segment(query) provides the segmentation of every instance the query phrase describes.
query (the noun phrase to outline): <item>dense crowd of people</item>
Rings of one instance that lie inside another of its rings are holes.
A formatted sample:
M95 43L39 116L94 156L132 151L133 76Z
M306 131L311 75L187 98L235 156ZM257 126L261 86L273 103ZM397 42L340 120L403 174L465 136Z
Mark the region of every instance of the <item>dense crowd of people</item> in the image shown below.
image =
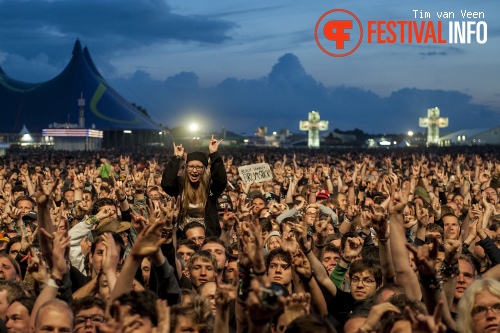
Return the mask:
M496 146L383 150L229 149L213 136L207 147L185 148L174 143L170 150L146 148L135 151L66 152L42 150L10 151L0 159L0 332L155 332L159 333L204 332L273 332L341 332L352 333L391 332L446 332L479 333L500 331L500 206L497 195L500 185L500 164ZM270 177L247 182L239 168L256 164L267 165Z

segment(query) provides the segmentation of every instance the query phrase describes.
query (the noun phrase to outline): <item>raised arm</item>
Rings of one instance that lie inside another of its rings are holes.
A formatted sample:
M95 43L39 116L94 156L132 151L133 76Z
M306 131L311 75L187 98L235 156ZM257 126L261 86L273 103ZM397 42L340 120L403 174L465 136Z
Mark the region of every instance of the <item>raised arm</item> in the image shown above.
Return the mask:
M298 240L297 240L302 251L306 256L312 268L313 273L315 278L317 282L328 290L333 297L337 294L337 288L329 278L326 270L320 261L316 257L312 251L312 244L307 239L307 225L305 225L305 222L301 221L301 223L295 226L295 230Z
M377 233L380 260L381 264L383 279L384 284L390 283L394 283L395 277L395 272L390 244L389 240L390 236L390 231L388 217L386 211L380 206L370 205L371 213L372 224Z
M115 286L111 293L111 295L107 305L109 310L114 300L124 293L128 292L132 290L134 277L143 259L148 256L155 255L163 242L163 238L161 238L161 230L163 226L163 222L156 218L154 222L150 220L150 223L142 230L133 246L129 255L126 259ZM154 214L150 211L150 215Z
M68 273L68 265L66 264L65 255L64 255L69 247L69 237L63 232L59 232L55 234L51 240L51 252L44 252L45 257L51 257L51 274L45 286L37 298L32 311L33 314L37 313L39 308L46 302L56 298L59 289L62 285L63 278ZM36 316L34 315L30 319L30 327L35 327L35 322ZM40 260L39 264L41 264Z
M406 206L407 200L401 193L397 193L393 191L390 204L389 205L389 218L391 225L391 231L390 244L392 252L399 254L393 257L393 262L396 275L396 280L397 284L405 288L408 295L413 298L417 299L421 299L421 292L418 283L417 275L413 271L410 265L408 251L406 247L407 243L403 223L403 211Z

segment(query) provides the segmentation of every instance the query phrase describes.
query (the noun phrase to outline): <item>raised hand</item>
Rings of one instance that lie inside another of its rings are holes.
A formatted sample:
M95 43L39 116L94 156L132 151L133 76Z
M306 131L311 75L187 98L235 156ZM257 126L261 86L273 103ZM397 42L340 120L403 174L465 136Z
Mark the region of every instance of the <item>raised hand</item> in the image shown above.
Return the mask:
M418 270L422 275L427 276L436 276L436 261L438 253L438 242L434 237L432 240L432 244L425 244L421 246L417 247L412 246L407 243L406 246L414 255L416 265Z
M327 228L331 221L331 216L329 215L327 219L318 220L315 224L315 228L316 240L318 245L322 245L325 244L327 236Z
M312 268L310 263L305 254L299 249L294 255L292 252L288 251L289 254L292 259L292 267L299 276L308 279L306 278L310 278L312 275Z
M184 155L184 147L183 149L182 144L176 146L174 142L173 144L174 154L174 156L178 157L182 159Z
M402 214L403 211L406 206L407 202L407 198L400 192L396 192L391 195L391 199L389 203L389 214Z
M302 230L300 225L297 224L293 224L289 223L292 225L292 229L288 232L284 232L282 238L282 249L286 251L289 251L295 254L299 245L294 234L293 228L295 228L295 233L300 232Z
M370 205L372 225L377 233L377 237L380 242L387 242L390 236L390 230L387 215L384 208L380 206Z
M428 209L424 208L421 204L417 204L416 211L416 215L419 226L423 228L427 227L427 226L429 222L429 214Z
M104 233L102 236L102 243L105 247L103 255L102 264L102 269L104 273L114 273L118 265L120 259L117 250L116 244L112 235L108 233Z
M237 223L238 221L236 216L233 212L229 211L226 207L226 210L225 210L222 222L222 228L225 229L229 230L230 229L232 230Z
M455 262L458 258L461 252L459 249L461 249L462 244L460 240L446 239L445 239L443 243L445 255L445 259L448 264L451 264Z
M144 229L140 232L131 250L130 254L136 257L141 258L154 254L159 248L164 241L164 240L161 236L161 231L163 227L163 223L158 220L153 224L146 225Z
M42 285L46 284L49 278L48 270L47 269L47 265L41 253L35 253L34 249L30 248L29 252L27 272L29 272L35 281Z
M310 309L311 295L308 293L294 293L287 297L285 301L285 306L284 310L287 324L291 323L295 319L303 315L307 315L310 313Z
M228 308L231 303L235 300L237 295L238 279L233 279L231 284L219 284L216 278L217 290L216 288L215 299L216 307L224 310ZM237 271L235 276L239 276Z
M396 306L389 302L385 302L372 306L368 315L365 321L360 328L359 332L367 332L378 331L380 323L382 318L386 313L391 312L395 314L400 314L400 311Z
M219 141L216 140L212 134L212 136L209 145L209 152L212 153L216 152L218 149L219 144L224 140L222 139Z
M342 250L342 254L343 256L346 260L351 261L357 257L358 257L362 249L364 242L362 238L358 236L359 237L347 237L344 247Z
M170 333L171 320L170 319L170 308L167 303L167 301L162 299L158 299L156 302L156 309L158 316L158 322L157 327L153 328L152 333Z
M52 273L58 277L62 278L63 275L67 273L68 269L69 269L65 259L65 251L69 248L70 242L70 237L61 232L57 232L53 238L52 261Z
M259 223L253 223L251 222L247 224L250 234L249 240L246 245L246 249L249 257L253 265L254 271L260 273L266 270L263 252L263 246L262 231Z
M50 202L52 197L57 189L59 184L59 179L58 177L54 183L49 179L45 179L40 175L38 178L38 183L39 185L36 192L36 200L38 205L46 207L48 206Z

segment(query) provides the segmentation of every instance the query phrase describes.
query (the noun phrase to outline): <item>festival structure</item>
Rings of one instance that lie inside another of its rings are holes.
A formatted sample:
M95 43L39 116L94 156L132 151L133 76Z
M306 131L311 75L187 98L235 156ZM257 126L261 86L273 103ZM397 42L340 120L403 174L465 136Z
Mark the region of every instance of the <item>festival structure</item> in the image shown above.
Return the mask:
M155 121L127 101L115 90L111 86L100 73L92 60L87 47L83 48L78 39L74 46L71 59L63 71L53 79L40 83L29 83L16 80L10 77L0 68L0 93L2 120L0 124L0 133L19 133L24 124L31 133L40 133L44 130L51 130L58 129L71 130L80 129L85 131L78 131L91 138L100 136L109 141L109 146L126 141L124 137L133 132L135 139L144 142L151 133L158 135L161 128ZM94 131L102 131L100 134Z
M419 127L427 127L427 145L438 145L440 141L439 132L439 128L448 127L448 118L440 117L440 111L438 107L436 107L427 109L428 114L428 118L419 118Z
M300 125L299 123L300 130L308 131L308 148L320 148L320 136L319 131L323 131L328 130L328 121L320 120L320 116L319 112L315 111L311 111L308 115L308 121L300 121Z

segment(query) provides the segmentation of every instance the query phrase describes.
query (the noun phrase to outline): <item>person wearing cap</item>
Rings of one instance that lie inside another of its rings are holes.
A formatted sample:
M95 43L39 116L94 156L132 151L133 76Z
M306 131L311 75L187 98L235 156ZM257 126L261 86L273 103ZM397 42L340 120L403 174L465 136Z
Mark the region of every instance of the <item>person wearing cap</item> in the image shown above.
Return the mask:
M330 198L330 194L328 190L324 189L320 189L316 195L316 202L321 203L323 203L323 201L329 198Z
M115 201L109 198L100 198L95 201L90 209L90 215L86 216L81 222L77 223L74 227L69 230L69 235L71 236L70 247L70 260L73 266L83 273L85 271L84 266L84 260L85 254L82 254L80 242L88 235L91 230L96 228L98 225L103 224L113 219L117 219Z
M218 153L218 147L222 140L218 141L212 136L209 144L210 172L207 170L208 164L208 159L206 154L202 152L194 152L187 154L184 171L179 177L178 173L180 168L181 161L184 155L184 148L180 145L174 145L174 156L167 165L164 171L161 184L164 191L171 196L176 197L180 195L181 199L181 210L178 220L178 227L182 231L185 225L190 222L198 222L206 225L206 235L219 237L221 233L221 227L218 219L217 204L217 200L224 190L227 183L227 177L224 165L222 159Z

